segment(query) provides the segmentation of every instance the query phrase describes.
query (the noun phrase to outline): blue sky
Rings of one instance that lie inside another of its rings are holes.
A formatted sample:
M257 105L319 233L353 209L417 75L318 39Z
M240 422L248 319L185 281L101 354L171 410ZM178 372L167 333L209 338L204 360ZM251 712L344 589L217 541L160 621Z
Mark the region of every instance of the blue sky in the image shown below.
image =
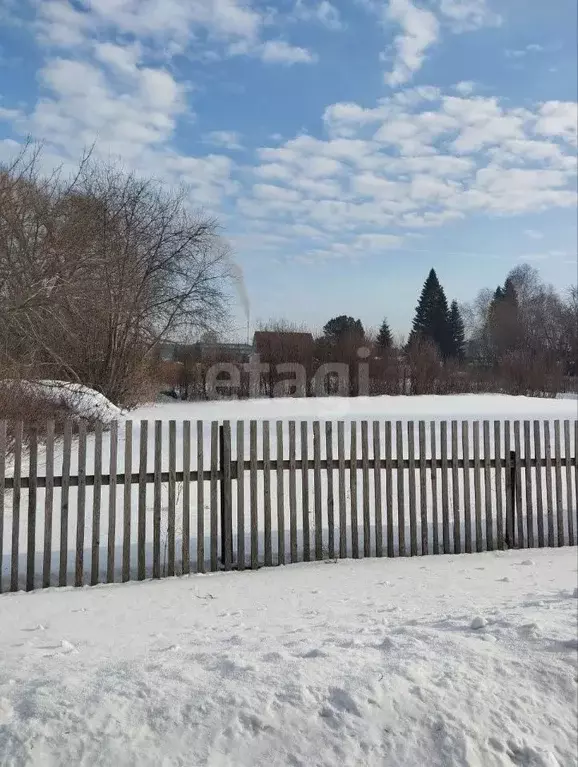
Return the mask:
M27 136L44 141L46 166L69 165L95 140L97 153L122 157L124 166L156 176L169 184L187 183L192 201L218 216L245 276L253 320L282 317L319 328L334 314L350 314L375 327L385 315L396 333L407 332L421 285L430 267L435 266L450 299L471 300L481 287L495 287L511 267L527 260L559 289L577 281L576 183L577 11L576 0L287 0L265 3L236 0L0 0L0 161L12 156ZM243 328L242 309L236 308L234 325Z

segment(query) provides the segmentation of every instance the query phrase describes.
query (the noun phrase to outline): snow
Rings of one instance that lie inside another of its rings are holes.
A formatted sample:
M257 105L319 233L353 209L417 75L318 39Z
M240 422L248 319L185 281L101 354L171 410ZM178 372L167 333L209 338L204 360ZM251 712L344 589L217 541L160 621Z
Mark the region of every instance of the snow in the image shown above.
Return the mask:
M285 458L288 454L288 420L305 421L308 425L308 452L312 457L313 439L311 424L313 420L343 420L345 424L345 451L349 455L351 422L367 419L380 421L382 453L384 442L384 421L389 420L403 422L403 454L408 452L407 423L426 420L426 455L431 456L431 429L435 431L439 451L440 440L439 421L470 421L470 459L473 454L473 420L500 420L503 433L505 421L528 419L551 422L556 419L575 419L578 415L575 399L543 399L497 395L451 395L453 396L265 399L195 403L184 402L150 405L120 416L132 420L132 473L139 471L141 420L148 420L147 468L150 473L154 465L154 420L162 421L163 469L168 470L168 421L176 421L176 471L182 470L183 446L183 420L191 420L193 470L196 466L196 419L204 422L203 440L206 470L210 460L210 421L232 420L233 461L236 457L236 429L239 418L245 420L245 459L249 448L248 420L271 421L271 457L276 458L275 420L283 423ZM12 495L7 493L5 499L4 546L0 574L6 584L10 576L10 550L12 538ZM72 582L75 559L77 488L70 490L68 533L68 578ZM120 576L122 550L124 497L122 487L118 487L116 497L115 574ZM22 584L25 576L28 535L26 514L27 492L22 490L19 538L19 571ZM40 582L44 541L44 490L39 490L37 495L36 576ZM102 579L106 570L108 515L108 487L102 493L99 572ZM89 486L86 491L86 513L84 559L87 583L90 576L93 491ZM52 573L58 574L61 494L58 487L54 492ZM146 498L146 572L152 573L152 538L153 486L148 484ZM135 485L130 501L131 515L131 573L136 576L138 493ZM164 564L167 558L168 513L168 487L162 485L161 550ZM191 566L196 569L197 529L196 489L193 485L190 527ZM177 573L182 543L182 482L177 488L176 531ZM263 486L261 473L259 477L259 558L263 561L264 545ZM298 558L303 556L303 507L298 478L297 517ZM210 529L209 482L205 486L204 522L206 566L210 550L208 535ZM327 485L325 471L322 476L323 527L323 548L327 551L329 529L326 511ZM117 471L124 472L125 448L125 430L122 422L119 431ZM433 538L432 491L428 481L426 492L430 546ZM104 433L102 455L104 471L108 473L110 458L110 433ZM313 510L313 474L309 478L309 521L312 539L315 529ZM87 446L87 473L91 474L94 464L94 437L89 435ZM486 486L482 482L482 546L485 547ZM572 507L563 481L562 494L565 536L567 532L567 509ZM277 516L274 512L271 526L273 558L277 551ZM398 521L397 499L394 492L394 546L397 551ZM407 542L409 538L409 497L406 491L404 508ZM234 491L233 508L234 547L236 552L237 499ZM60 474L63 454L58 444L56 448L55 474ZM77 451L73 448L71 471L74 476L78 471ZM247 477L245 484L245 508L248 515L250 484ZM489 486L491 497L495 497L495 473L491 471ZM262 424L259 424L257 450L262 458ZM276 509L276 483L273 477L271 497L272 508ZM346 530L347 548L351 554L351 530L348 521ZM301 456L301 431L297 426L297 456ZM372 550L375 545L375 526L372 518L370 533ZM362 508L362 479L358 483L358 508ZM42 451L39 456L39 475L46 471ZM246 553L250 552L249 525L246 519ZM333 455L337 456L337 430L333 429ZM458 477L460 498L464 493L462 470ZM448 481L449 498L454 497L451 472ZM437 482L438 510L441 506L441 482ZM373 472L370 472L369 498L373 498ZM335 541L339 541L339 522L336 510ZM289 534L286 523L285 550L289 551ZM493 424L490 433L490 449L494 451ZM284 489L288 493L288 473L284 471ZM363 530L359 531L359 547L363 551ZM473 470L470 474L470 493L474 490ZM418 520L417 540L421 540L421 520ZM392 450L394 459L397 452L395 433ZM543 475L542 487L546 506L546 486ZM494 510L493 531L495 541L497 530ZM534 530L537 530L536 507L534 503ZM371 426L369 456L373 456ZM441 512L438 519L438 532L441 539ZM420 509L420 491L418 487L417 505ZM351 499L347 482L347 503ZM360 436L358 428L358 456L360 449ZM457 448L462 456L461 438ZM526 489L523 485L522 498L524 503ZM466 529L461 525L462 541ZM453 547L452 528L449 542Z
M131 412L128 417L136 421L142 419L181 420L185 419L224 420L250 419L263 420L367 420L380 419L409 421L407 420L494 420L515 419L519 420L540 418L561 419L578 417L578 405L574 399L549 399L495 394L466 395L381 396L371 397L271 398L244 400L225 400L206 402L177 402L148 405Z
M123 411L108 400L103 394L83 385L55 380L40 380L38 381L27 381L23 384L33 392L54 402L63 404L76 416L92 420L99 420L104 424L108 424L123 417Z
M576 550L533 550L533 567L523 566L523 552L303 564L257 571L164 579L156 582L1 595L0 666L0 761L4 767L23 765L193 765L197 767L357 766L500 767L569 767L577 760L577 671Z

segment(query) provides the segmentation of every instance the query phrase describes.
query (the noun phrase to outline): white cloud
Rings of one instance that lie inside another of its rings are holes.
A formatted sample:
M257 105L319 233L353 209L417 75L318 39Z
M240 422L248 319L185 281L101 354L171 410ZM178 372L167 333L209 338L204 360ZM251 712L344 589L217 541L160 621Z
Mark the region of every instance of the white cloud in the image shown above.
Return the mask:
M295 202L300 200L301 196L297 191L274 185L264 184L255 184L252 190L253 194L256 199L286 202Z
M0 106L0 121L7 122L14 122L17 120L21 120L24 116L21 110L13 108L8 108Z
M291 16L296 20L310 22L312 21L317 22L329 29L334 31L343 29L343 25L339 11L334 5L326 0L322 0L319 2L308 2L305 0L297 0Z
M208 133L203 137L204 142L208 144L230 150L240 150L243 148L240 142L240 134L235 131L216 130Z
M500 16L489 8L486 0L440 0L439 5L439 9L442 15L446 17L451 24L454 31L463 32L486 26L497 26L501 24L502 20Z
M368 250L373 251L389 249L397 247L402 244L403 238L399 236L388 234L371 233L369 234L363 234L358 237L355 244L357 249Z
M439 23L436 17L432 12L418 7L409 0L390 0L385 16L387 20L397 23L402 27L403 33L395 38L394 45L396 53L392 72L385 76L386 83L392 87L396 87L409 81L415 72L421 68L425 55L426 50L437 41L439 34Z
M471 81L459 81L454 87L457 92L463 96L468 96L472 94L475 88L475 83Z
M434 88L416 88L395 94L370 108L350 101L327 106L323 118L330 136L323 140L303 133L277 147L265 147L257 151L262 164L255 169L256 178L274 181L283 186L283 192L260 189L254 199L241 202L242 211L261 226L304 226L325 233L329 246L307 250L307 259L346 255L359 240L342 238L367 235L399 236L399 230L419 230L447 225L473 214L514 215L576 204L574 156L559 139L538 140L532 136L537 122L546 116L552 123L541 127L566 136L567 107L541 106L534 110L517 108L493 98L445 94Z
M281 63L289 65L300 63L310 64L317 62L317 56L306 49L298 46L293 46L282 40L269 40L262 44L257 50L259 56L265 63Z
M526 229L525 231L524 229L524 234L529 237L529 238L538 240L543 238L544 236L542 232L532 229Z
M73 9L67 0L43 0L39 5L38 23L46 40L57 45L76 45L82 43L88 33L115 28L121 34L139 37L143 40L156 41L160 44L185 47L194 40L194 34L197 29L204 29L217 39L228 40L241 38L251 40L256 40L263 22L262 16L248 5L241 4L234 0L150 0L100 0L96 2L84 2L82 11Z
M94 50L96 59L120 73L130 77L136 76L139 62L141 55L141 49L139 45L135 44L128 46L123 46L109 42L95 43Z
M556 137L560 137L575 145L578 145L578 103L574 102L549 101L544 103L540 106L538 118L535 125L535 131L537 134Z
M505 49L505 56L508 58L512 58L517 59L522 58L532 53L540 53L546 50L542 45L538 44L527 44L524 48L518 49Z

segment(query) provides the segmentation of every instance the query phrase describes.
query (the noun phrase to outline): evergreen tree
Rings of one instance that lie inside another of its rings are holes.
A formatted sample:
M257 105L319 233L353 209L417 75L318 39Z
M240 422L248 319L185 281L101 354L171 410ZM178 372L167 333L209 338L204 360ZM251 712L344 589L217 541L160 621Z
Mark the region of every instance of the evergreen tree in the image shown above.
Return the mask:
M451 304L448 317L448 321L451 339L451 345L450 356L460 361L464 359L465 355L465 331L463 322L457 301L455 299Z
M378 347L382 350L390 349L393 345L393 341L391 332L388 324L386 319L384 319L380 327L377 338L376 342Z
M346 338L357 339L361 342L365 336L364 330L361 321L345 315L341 315L332 319L324 326L323 331L326 338L332 342L337 342Z
M449 322L449 313L447 301L444 290L440 283L435 270L431 269L422 289L418 303L409 341L410 344L417 339L428 340L434 343L443 359L445 359L451 355L452 345L452 340Z

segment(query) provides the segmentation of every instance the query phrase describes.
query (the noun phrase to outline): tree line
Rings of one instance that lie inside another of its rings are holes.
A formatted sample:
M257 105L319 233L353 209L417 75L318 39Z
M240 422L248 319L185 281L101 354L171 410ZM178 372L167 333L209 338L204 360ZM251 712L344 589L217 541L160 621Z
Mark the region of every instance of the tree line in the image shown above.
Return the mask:
M259 326L254 350L269 368L262 376L260 393L265 396L290 395L311 396L316 390L312 382L319 367L330 363L347 365L347 391L338 390L337 377L328 376L326 394L359 394L359 364L366 365L370 394L407 394L489 392L551 396L567 388L576 389L576 360L578 356L578 301L575 287L562 296L541 280L538 271L527 265L519 265L507 274L503 285L481 291L472 304L459 305L455 299L448 303L445 291L434 268L427 276L417 302L411 331L407 339L395 340L386 317L376 332L366 331L360 319L345 314L331 318L317 334L310 333L307 328L281 320L272 320ZM174 371L174 387L184 398L209 398L214 396L206 374L216 363L231 362L238 365L241 384L236 393L249 397L250 392L242 371L243 363L216 345L201 358L184 350ZM305 382L295 383L282 367L287 363L298 363L306 372Z

